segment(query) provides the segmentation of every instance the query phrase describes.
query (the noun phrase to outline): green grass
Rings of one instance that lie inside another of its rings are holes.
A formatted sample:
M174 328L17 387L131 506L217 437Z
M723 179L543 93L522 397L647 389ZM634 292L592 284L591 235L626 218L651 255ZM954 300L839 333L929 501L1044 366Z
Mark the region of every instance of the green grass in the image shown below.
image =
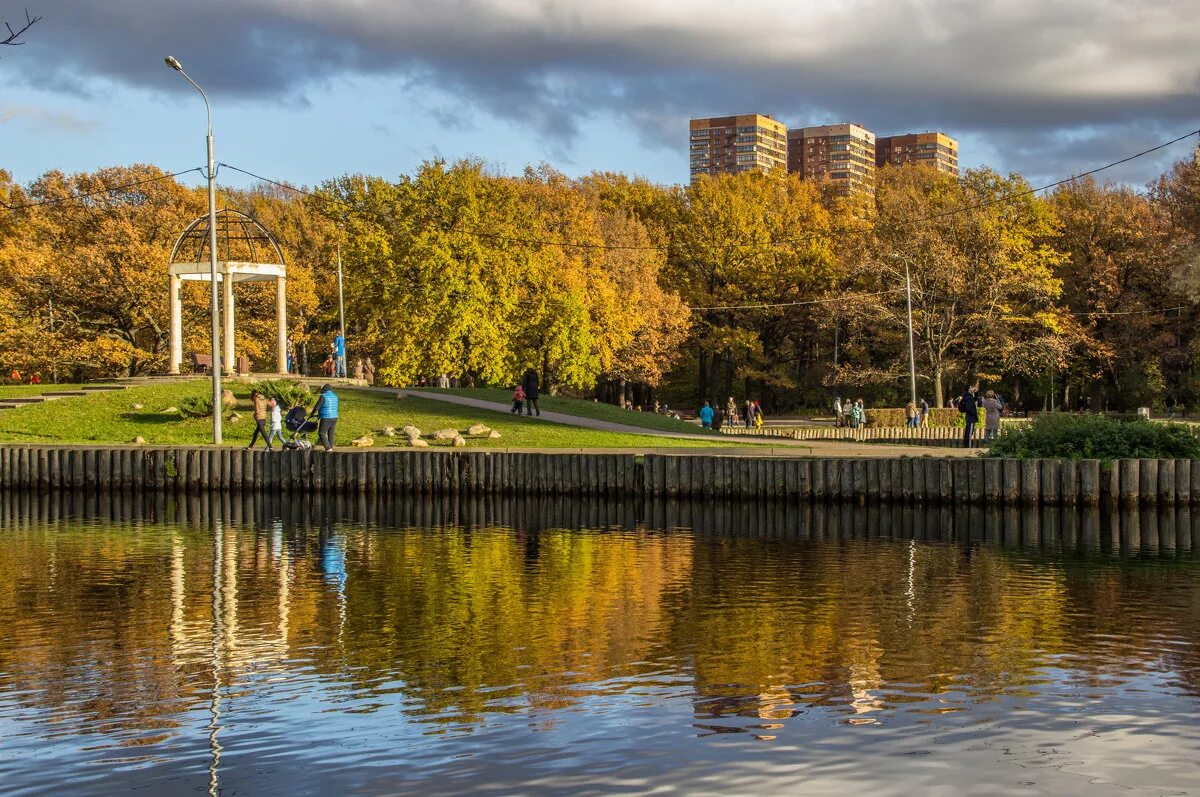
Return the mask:
M211 442L211 419L186 419L162 411L170 406L178 407L185 397L207 392L207 381L136 386L124 391L103 392L0 411L0 442L53 443L123 443L141 435L148 444L177 445ZM449 427L465 430L470 424L481 421L502 434L501 439L469 440L468 448L644 448L730 446L736 443L726 440L683 440L585 429L448 404L431 399L395 398L393 394L339 387L342 414L336 431L339 444L348 445L353 438L376 432L386 425L398 429L410 422L426 433ZM231 383L227 385L239 399L238 411L243 416L238 423L225 423L224 434L227 445L246 445L254 428L247 384ZM403 438L386 438L375 434L375 447L403 444ZM134 403L144 407L134 411Z
M555 412L653 430L692 434L719 434L702 429L698 424L678 420L651 412L638 412L625 410L613 405L579 399L549 396L543 393L539 399L539 408L543 411ZM460 389L421 388L417 390L434 393L445 393L496 402L511 408L512 390L484 388Z

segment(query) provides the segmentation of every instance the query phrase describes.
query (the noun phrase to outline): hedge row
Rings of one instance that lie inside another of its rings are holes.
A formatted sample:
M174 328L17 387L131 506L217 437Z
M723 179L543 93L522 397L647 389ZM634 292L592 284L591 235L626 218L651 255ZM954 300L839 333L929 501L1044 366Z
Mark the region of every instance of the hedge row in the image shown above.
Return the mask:
M906 412L904 408L867 408L867 427L903 427L906 423ZM960 427L964 426L963 415L957 409L945 408L931 408L925 425L932 427ZM978 418L981 425L984 421L984 410L980 408Z

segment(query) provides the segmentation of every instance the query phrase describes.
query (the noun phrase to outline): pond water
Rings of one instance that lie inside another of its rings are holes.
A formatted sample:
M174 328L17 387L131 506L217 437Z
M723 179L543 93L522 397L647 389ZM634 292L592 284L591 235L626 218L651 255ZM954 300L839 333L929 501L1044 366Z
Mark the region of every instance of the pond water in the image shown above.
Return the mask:
M0 494L0 790L7 794L533 794L652 793L699 794L1173 794L1200 791L1200 556L1200 513L1054 511L1023 513L781 505L632 505L563 501L342 502L317 498L107 498Z

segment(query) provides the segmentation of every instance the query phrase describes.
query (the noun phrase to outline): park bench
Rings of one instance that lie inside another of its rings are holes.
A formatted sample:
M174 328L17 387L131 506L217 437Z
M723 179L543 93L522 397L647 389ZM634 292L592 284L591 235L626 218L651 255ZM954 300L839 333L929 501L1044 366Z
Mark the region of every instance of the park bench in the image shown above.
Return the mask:
M212 356L198 353L191 353L188 355L191 362L193 372L200 372L207 373L211 372L212 364Z

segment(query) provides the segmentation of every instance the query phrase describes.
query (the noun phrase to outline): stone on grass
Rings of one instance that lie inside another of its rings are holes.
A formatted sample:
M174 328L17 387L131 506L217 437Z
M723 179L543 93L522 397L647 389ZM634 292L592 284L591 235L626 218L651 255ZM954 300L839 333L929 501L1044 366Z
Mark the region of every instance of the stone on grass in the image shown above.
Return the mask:
M241 414L234 412L229 415L228 420L229 423L238 423L241 419Z
M179 414L180 412L179 408L174 406L170 406L161 411L164 414Z
M497 431L491 429L488 435L489 439L500 439L502 434Z
M146 445L146 440L141 436L137 436L130 442L136 445Z
M389 437L396 437L396 432L394 427L389 426L385 426L380 432L382 436Z
M224 389L222 392L222 397L221 402L224 407L229 408L236 406L237 400L232 391L228 389Z
M130 406L134 411L143 409L144 405L140 403L134 403Z
M372 437L364 435L353 440L352 445L356 447L372 447L374 442Z
M489 427L482 423L474 423L467 431L467 436L480 437L488 435L492 431Z
M440 441L451 441L460 436L460 435L457 429L447 428L436 431L433 434L434 439Z
M429 443L423 439L417 438L411 438L409 441L409 446L418 448L423 447L429 447Z
M421 434L420 429L410 424L406 424L402 430L403 434L410 439L420 438Z
M465 447L467 444L465 439L460 435L458 435L453 438L453 447Z

